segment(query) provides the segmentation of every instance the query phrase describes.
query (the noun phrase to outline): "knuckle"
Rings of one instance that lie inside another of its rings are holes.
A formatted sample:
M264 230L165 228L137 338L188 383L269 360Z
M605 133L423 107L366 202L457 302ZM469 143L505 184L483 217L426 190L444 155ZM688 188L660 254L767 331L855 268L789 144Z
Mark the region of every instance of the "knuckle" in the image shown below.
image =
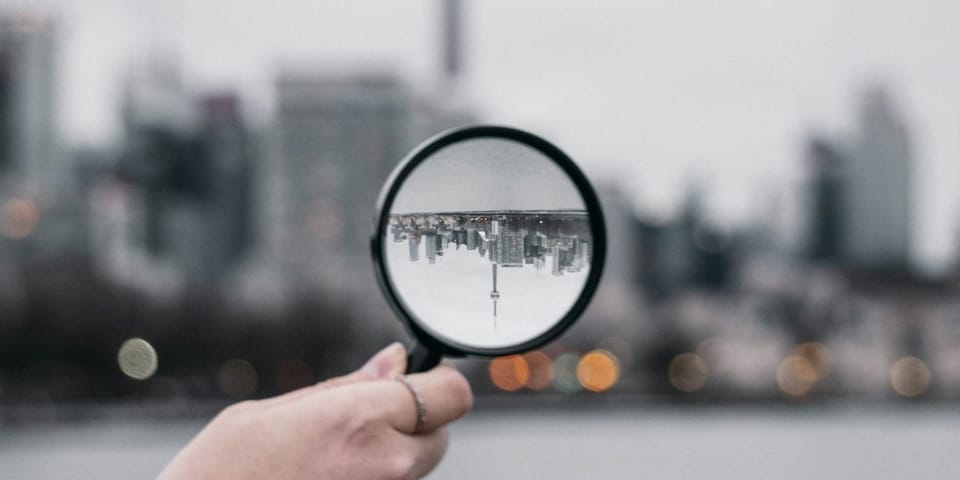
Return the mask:
M344 431L347 433L347 444L360 449L366 448L377 443L382 433L383 429L381 424L363 410L350 412L352 413L344 419L345 427Z
M387 476L391 479L411 479L415 466L415 459L413 455L407 454L393 454L387 464Z

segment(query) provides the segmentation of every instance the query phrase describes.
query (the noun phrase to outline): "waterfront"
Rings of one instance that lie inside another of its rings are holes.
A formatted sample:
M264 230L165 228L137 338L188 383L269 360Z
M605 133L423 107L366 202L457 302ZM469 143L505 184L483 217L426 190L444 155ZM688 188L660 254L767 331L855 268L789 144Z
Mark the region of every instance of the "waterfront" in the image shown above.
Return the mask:
M430 479L514 479L548 477L552 479L615 478L682 479L704 477L716 479L753 478L803 479L825 478L836 479L955 478L960 466L954 447L960 442L960 417L951 406L876 406L718 407L614 407L533 411L479 410L452 427L450 448L443 462ZM151 478L202 425L200 421L137 421L130 418L63 425L4 427L0 432L0 467L6 480L86 478L111 479Z

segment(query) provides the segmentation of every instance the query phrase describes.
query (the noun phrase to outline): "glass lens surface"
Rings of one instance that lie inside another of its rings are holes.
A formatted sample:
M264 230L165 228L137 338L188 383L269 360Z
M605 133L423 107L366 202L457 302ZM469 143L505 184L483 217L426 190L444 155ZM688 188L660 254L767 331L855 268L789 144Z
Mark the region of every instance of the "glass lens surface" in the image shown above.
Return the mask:
M404 306L418 324L438 339L478 348L506 348L537 338L559 322L575 303L585 285L591 264L592 242L589 217L577 186L553 160L534 148L512 140L493 138L475 138L448 145L422 161L401 184L389 211L383 246L389 280Z

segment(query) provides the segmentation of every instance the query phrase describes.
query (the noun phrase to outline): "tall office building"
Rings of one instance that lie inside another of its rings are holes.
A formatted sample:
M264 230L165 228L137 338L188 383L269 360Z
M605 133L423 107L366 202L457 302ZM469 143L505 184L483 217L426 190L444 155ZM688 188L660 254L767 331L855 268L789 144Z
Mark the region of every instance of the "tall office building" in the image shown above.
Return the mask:
M209 262L213 263L211 270L217 272L244 259L255 242L253 224L253 210L254 196L252 186L254 175L254 162L258 157L258 148L242 115L240 99L233 93L218 93L204 96L198 101L199 118L198 141L200 145L202 163L208 183L200 206L210 213L205 225L210 245L216 245L216 252L205 252Z
M457 82L463 67L463 25L462 16L463 6L461 0L442 0L440 43L442 52L442 75L448 83Z
M377 194L392 169L416 144L441 131L473 123L474 116L459 94L459 81L463 69L462 8L458 0L441 0L439 50L441 76L437 85L431 85L429 93L417 93L393 70L375 67L326 71L282 71L275 83L276 106L268 169L275 178L266 189L270 215L264 227L271 239L268 256L295 285L318 283L352 289L368 276L368 245Z
M522 267L524 264L524 239L526 234L522 231L503 231L498 236L498 245L496 263L503 267Z
M280 241L284 267L288 272L307 277L294 280L339 282L352 270L362 268L366 273L367 248L378 191L392 169L414 142L412 132L412 94L398 76L389 71L370 69L365 71L326 73L306 73L288 72L281 74L276 83L277 101L274 151L282 178L279 194L281 221L273 226L282 230Z
M808 189L808 201L806 229L806 255L814 260L831 261L841 261L843 244L848 229L845 225L848 220L846 200L847 190L846 160L839 147L829 140L818 136L808 139L806 157L811 174Z
M207 95L195 101L183 88L175 66L158 64L136 73L128 80L124 104L126 141L121 170L133 186L141 211L130 222L132 247L154 262L174 269L188 287L207 288L213 285L247 254L252 232L252 172L253 142L241 115L238 97L232 94Z
M904 268L908 266L910 253L912 162L908 130L884 88L874 87L865 91L861 99L859 115L859 128L852 147L849 168L849 189L846 224L848 228L844 246L845 256L851 266L862 268Z
M52 19L44 15L9 13L0 13L0 189L6 193L21 194L47 198L52 197L65 186L64 182L69 178L64 156L60 152L55 122L56 50L57 27Z
M125 82L121 109L124 132L124 144L120 167L122 176L136 186L143 208L142 216L131 220L132 233L130 237L136 248L141 248L150 255L159 256L170 249L169 236L164 234L167 212L171 205L171 193L175 191L187 194L199 191L202 179L192 176L190 170L197 167L190 161L198 155L198 147L191 137L196 124L196 118L176 66L157 62L132 70Z
M420 138L425 138L443 130L475 123L475 117L463 85L467 40L465 33L465 8L463 0L438 0L440 4L438 44L440 73L437 79L437 84L430 96L419 100L415 113L416 134Z

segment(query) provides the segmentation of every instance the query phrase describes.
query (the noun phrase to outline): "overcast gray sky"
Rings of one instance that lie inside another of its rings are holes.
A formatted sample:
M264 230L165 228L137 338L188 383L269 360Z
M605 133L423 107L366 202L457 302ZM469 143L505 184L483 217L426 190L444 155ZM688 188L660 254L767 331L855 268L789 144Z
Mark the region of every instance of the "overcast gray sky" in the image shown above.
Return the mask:
M801 141L810 128L843 133L852 127L855 91L876 78L888 82L915 132L918 251L927 261L942 262L957 240L958 196L956 185L960 183L960 67L955 50L960 43L960 2L953 0L835 0L706 2L702 0L572 0L468 0L466 92L489 120L529 128L553 139L597 179L614 178L629 187L643 207L665 212L673 207L689 176L700 178L710 189L711 202L722 219L745 219L766 208L765 194L790 198L799 186ZM41 0L37 1L3 0L2 5L52 5L63 10L63 127L71 140L99 143L117 135L116 100L120 72L147 50L177 52L192 86L238 88L255 99L254 111L269 111L271 77L281 62L337 63L390 62L415 82L424 82L436 73L436 2L432 0L390 1L281 0L270 3L191 0Z

